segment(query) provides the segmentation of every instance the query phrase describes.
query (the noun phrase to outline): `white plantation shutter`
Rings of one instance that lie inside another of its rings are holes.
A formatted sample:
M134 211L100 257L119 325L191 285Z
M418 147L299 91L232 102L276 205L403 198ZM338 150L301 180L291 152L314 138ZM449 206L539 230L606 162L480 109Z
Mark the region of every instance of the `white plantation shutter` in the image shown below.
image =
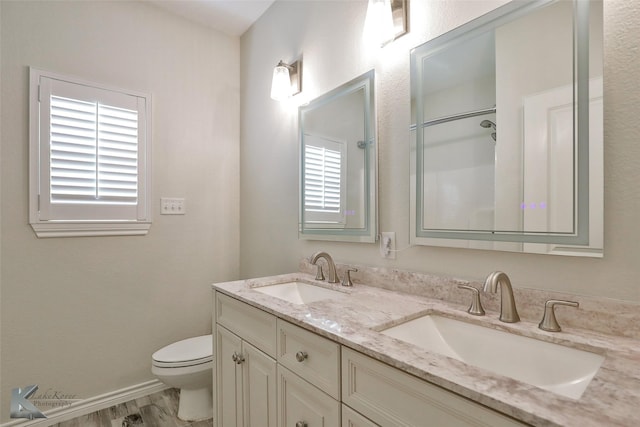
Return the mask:
M321 147L309 145L305 145L305 206L307 211L316 210L314 211L340 212L341 161L341 156L340 152Z
M346 152L344 143L310 135L305 135L304 156L304 205L306 221L314 222L344 223L345 219L343 210L346 182L344 169Z
M150 211L146 200L148 193L147 172L149 168L149 148L147 140L147 96L98 87L57 76L53 77L32 69L32 91L37 83L37 126L32 123L32 153L37 150L37 166L32 165L32 176L37 171L37 185L31 186L31 191L37 191L37 209L31 209L31 223L83 221L92 222L150 222ZM32 120L35 109L32 105Z
M88 102L55 96L51 96L50 159L50 203L74 203L97 204L112 203L137 204L137 160L138 154L137 111L116 108L93 102Z
M137 111L122 109L98 104L98 174L97 197L103 200L108 200L115 203L133 204L137 203L138 161L138 128Z
M96 136L97 121L95 104L59 97L51 96L50 123L50 154L51 198L52 202L71 202L75 200L87 199L93 196L96 183L95 171L96 167L95 152L97 147Z

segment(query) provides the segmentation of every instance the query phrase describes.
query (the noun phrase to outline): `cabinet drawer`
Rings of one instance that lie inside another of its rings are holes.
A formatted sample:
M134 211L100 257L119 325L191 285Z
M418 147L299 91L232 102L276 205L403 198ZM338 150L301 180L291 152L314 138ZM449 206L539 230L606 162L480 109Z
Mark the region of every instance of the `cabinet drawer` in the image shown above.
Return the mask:
M360 414L349 407L343 404L342 407L342 427L380 427Z
M342 401L381 426L420 426L425 425L455 427L460 426L512 427L526 425L456 394L405 373L397 369L347 348L342 348Z
M216 321L218 323L272 357L275 358L276 352L276 317L270 314L220 293L216 291Z
M340 345L325 338L282 320L278 318L277 351L277 358L278 362L338 400L340 399Z
M278 372L278 422L280 427L292 427L299 423L308 427L340 427L340 403L331 397L280 365L276 367Z

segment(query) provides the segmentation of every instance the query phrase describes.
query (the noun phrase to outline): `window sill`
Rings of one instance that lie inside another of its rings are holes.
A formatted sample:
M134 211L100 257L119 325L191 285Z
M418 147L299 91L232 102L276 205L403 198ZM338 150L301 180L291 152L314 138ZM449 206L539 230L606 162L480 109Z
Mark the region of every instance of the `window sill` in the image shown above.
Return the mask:
M30 224L38 238L73 237L112 236L125 236L146 235L150 228L151 222L136 222L134 223L126 222L48 222L46 223L32 223Z

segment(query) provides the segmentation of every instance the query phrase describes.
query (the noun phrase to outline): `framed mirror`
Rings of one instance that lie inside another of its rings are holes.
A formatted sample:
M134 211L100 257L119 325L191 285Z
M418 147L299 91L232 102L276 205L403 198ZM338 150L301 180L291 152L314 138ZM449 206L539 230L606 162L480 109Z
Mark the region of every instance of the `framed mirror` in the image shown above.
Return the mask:
M603 230L603 172L602 47L603 31L602 0L530 0L511 2L411 51L412 128L411 211L412 243L416 244L586 256L602 256Z
M360 242L375 242L377 237L377 155L375 107L375 74L372 70L319 97L299 108L300 184L299 238L306 239Z

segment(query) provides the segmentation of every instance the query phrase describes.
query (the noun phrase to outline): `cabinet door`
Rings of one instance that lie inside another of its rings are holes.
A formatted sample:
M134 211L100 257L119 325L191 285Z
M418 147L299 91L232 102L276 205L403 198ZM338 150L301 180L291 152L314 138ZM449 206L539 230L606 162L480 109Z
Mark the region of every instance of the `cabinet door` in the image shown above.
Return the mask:
M242 400L242 367L235 362L237 355L242 355L242 347L240 338L218 325L216 329L216 353L215 357L216 369L216 375L217 425L227 427L242 427L243 423Z
M243 388L244 422L244 427L276 427L277 413L276 396L277 398L276 386L277 382L276 373L276 361L246 342L242 343L244 362L242 362L243 369Z
M278 365L278 396L279 418L278 422L280 427L295 427L299 426L310 427L340 427L340 403L319 389L310 384L282 366Z
M342 407L342 427L380 427L357 412L347 406L343 404Z

